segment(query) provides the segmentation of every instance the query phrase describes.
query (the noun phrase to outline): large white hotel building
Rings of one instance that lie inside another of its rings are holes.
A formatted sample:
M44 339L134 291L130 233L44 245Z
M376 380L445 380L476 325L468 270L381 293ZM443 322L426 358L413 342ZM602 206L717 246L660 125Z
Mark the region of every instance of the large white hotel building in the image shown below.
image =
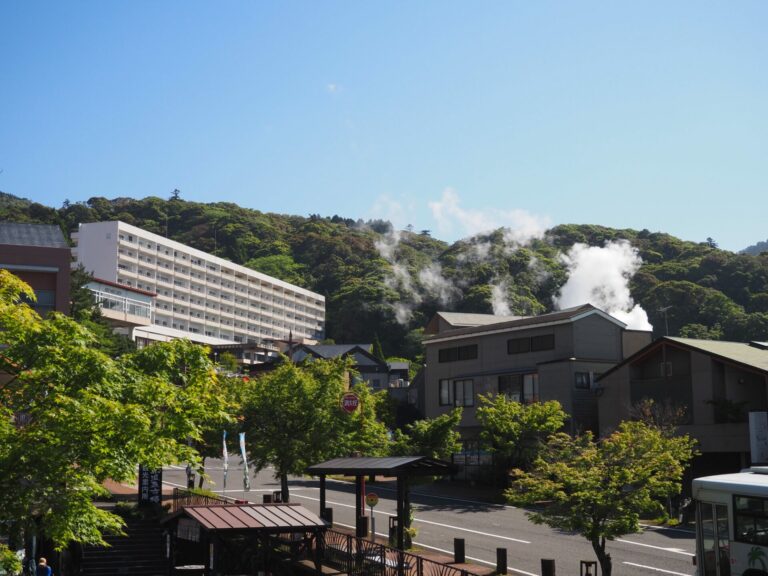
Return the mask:
M251 344L273 349L275 341L292 339L296 342L318 340L324 338L325 320L325 300L323 296L226 260L119 221L80 224L78 232L72 235L76 245L73 251L77 263L82 265L96 278L102 298L114 308L119 299L128 303L132 317L145 316L148 321L132 328L134 338L149 341L183 337L206 344Z

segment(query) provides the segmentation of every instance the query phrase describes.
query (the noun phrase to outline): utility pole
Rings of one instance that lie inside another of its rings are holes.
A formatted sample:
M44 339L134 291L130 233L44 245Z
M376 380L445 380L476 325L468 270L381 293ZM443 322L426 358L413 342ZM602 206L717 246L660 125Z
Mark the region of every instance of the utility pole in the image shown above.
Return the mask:
M670 306L663 307L658 309L658 312L660 312L664 314L665 326L665 336L669 336L668 320L667 311L672 308L671 304Z

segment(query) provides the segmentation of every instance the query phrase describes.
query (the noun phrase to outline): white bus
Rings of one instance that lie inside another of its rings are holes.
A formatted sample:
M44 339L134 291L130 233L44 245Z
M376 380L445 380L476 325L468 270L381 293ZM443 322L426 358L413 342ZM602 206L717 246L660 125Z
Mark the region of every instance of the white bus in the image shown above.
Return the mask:
M756 466L742 472L697 478L692 481L693 497L696 502L696 560L698 576L768 576L768 467Z

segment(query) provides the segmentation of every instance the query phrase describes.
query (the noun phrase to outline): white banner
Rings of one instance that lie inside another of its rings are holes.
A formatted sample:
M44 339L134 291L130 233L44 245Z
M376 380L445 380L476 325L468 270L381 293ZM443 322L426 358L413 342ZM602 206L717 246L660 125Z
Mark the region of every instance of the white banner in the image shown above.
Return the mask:
M243 461L243 481L244 491L250 491L250 484L248 467L245 444L245 433L242 431L239 435L241 454Z
M225 429L223 432L223 487L226 491L226 486L228 471L228 453L226 441L227 437L227 432Z

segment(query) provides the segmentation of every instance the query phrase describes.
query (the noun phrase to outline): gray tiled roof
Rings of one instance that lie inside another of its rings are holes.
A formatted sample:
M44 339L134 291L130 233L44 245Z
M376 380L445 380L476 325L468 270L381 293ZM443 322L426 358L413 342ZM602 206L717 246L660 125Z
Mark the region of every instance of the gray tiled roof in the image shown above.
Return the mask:
M536 316L524 317L509 321L503 321L495 323L450 330L433 336L427 337L423 340L427 343L433 340L438 341L442 339L479 333L489 330L510 330L542 324L546 324L561 323L569 321L578 316L592 312L602 312L590 304L585 304L566 309Z
M768 372L768 352L759 342L751 343L746 343L722 341L692 339L675 337L667 337L664 339L681 344L724 359L733 361L749 367Z
M725 341L705 340L664 336L653 341L607 371L600 376L600 380L615 372L624 366L632 363L649 353L649 351L665 344L671 344L698 351L724 361L742 365L747 368L754 369L768 373L768 351L762 342L745 343Z
M0 222L0 244L10 245L61 248L70 248L59 227L54 225L48 225L24 223Z
M366 351L368 351L371 345L369 344L336 344L334 345L306 345L305 347L323 358L334 358L342 356L359 347Z
M440 316L453 327L472 327L522 319L522 316L506 315L508 316L489 314L469 313L447 312L440 311L436 313Z

